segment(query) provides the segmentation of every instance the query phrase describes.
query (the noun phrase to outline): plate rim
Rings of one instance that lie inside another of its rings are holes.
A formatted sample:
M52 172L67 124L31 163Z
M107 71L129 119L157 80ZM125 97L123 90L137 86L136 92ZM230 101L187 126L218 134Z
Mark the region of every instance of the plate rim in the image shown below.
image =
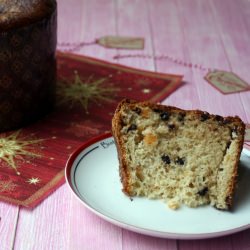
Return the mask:
M80 197L75 190L72 184L71 179L71 169L78 155L83 151L92 145L100 141L113 137L112 132L107 132L100 135L91 138L85 142L74 151L69 157L66 163L65 172L65 177L67 185L69 186L71 191L77 199L86 208L99 217L115 225L124 229L132 231L138 233L150 236L163 238L168 239L192 240L205 239L220 237L233 234L250 228L250 224L248 224L238 227L227 230L208 233L175 233L163 231L153 230L133 225L104 214L93 207L85 200ZM250 150L244 149L248 151Z

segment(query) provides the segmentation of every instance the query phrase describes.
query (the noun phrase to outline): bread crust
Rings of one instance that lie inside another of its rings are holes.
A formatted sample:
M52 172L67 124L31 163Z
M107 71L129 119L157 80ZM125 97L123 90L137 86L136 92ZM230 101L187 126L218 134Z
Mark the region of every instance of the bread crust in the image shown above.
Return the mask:
M237 182L238 172L238 168L239 164L238 163L240 159L242 148L243 150L244 138L245 128L245 124L243 123L239 117L234 117L233 120L237 125L238 127L238 133L243 136L240 137L239 144L237 152L236 160L236 164L234 166L233 172L229 186L226 198L226 201L225 201L229 209L231 209L233 205L233 197Z
M131 102L127 99L123 99L118 105L112 120L112 132L117 149L118 153L119 167L119 171L120 177L123 187L122 191L128 195L131 195L129 189L129 182L128 184L129 177L129 173L127 170L128 167L126 162L125 155L125 149L123 146L122 139L120 131L121 131L122 125L121 112L120 114L121 109L125 104L129 104Z
M11 29L18 28L31 24L46 18L50 17L55 10L57 5L55 0L33 0L29 1L23 0L14 1L6 0L2 0L0 8L0 31L6 31Z
M172 112L177 111L185 114L189 113L195 116L204 114L208 115L211 119L222 119L225 124L229 123L236 128L239 135L239 145L237 151L236 162L233 169L233 173L231 177L230 183L228 187L225 203L226 203L227 209L231 208L233 203L233 196L237 180L238 164L243 146L244 141L244 137L245 125L242 121L238 116L232 117L233 116L223 117L215 115L199 110L184 110L176 107L153 103L146 101L142 102L138 102L134 100L124 99L118 105L112 120L112 132L117 148L118 152L119 164L119 171L124 193L130 196L133 196L132 188L129 184L129 178L130 178L127 164L126 159L126 152L123 141L122 137L121 130L123 126L122 121L122 115L121 113L122 109L126 107L130 109L134 109L136 107L148 107L154 110L159 110L162 112ZM216 207L220 210L222 208Z

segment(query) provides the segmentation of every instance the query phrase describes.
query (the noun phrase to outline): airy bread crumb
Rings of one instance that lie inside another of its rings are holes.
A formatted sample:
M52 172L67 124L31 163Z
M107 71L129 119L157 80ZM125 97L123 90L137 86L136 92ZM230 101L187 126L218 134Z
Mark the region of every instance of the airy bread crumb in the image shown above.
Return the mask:
M149 198L166 200L170 208L176 209L182 204L192 207L209 204L219 209L228 210L232 205L232 201L236 179L239 160L243 144L245 126L239 117L224 117L197 110L187 111L172 107L146 102L138 102L124 99L118 106L112 121L112 130L117 147L120 165L120 174L124 192L129 196L145 196Z

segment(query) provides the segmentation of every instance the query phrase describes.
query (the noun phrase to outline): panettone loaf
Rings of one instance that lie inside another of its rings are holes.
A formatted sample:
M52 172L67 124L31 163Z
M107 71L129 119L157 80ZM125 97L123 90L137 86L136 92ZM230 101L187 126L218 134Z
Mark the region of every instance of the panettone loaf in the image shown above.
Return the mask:
M149 198L165 200L171 209L176 209L182 204L192 207L208 204L222 210L228 210L232 205L239 160L243 145L245 126L239 117L224 117L197 110L182 110L178 108L146 102L138 102L130 100L123 100L117 108L112 121L112 131L117 147L120 166L120 175L124 192L129 196L145 196Z
M56 0L0 0L0 94L0 132L16 129L26 125L39 119L52 110L55 101L56 79L56 59L55 55L57 38L57 7Z
M39 21L48 16L54 11L56 4L56 0L0 0L0 29L1 31L28 25L35 22Z

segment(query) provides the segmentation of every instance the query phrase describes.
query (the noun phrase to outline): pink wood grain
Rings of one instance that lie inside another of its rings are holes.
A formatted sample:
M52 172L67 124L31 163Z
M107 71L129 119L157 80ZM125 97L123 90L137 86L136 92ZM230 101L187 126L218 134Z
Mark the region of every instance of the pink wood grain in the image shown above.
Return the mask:
M123 36L130 36L143 37L145 40L145 47L143 53L149 54L153 54L154 50L151 31L151 26L149 20L149 11L147 1L142 0L132 1L119 0L117 3L117 34ZM176 241L172 240L157 239L152 237L146 236L141 235L124 230L123 229L122 239L123 239L122 243L123 249L147 250L156 249L176 249ZM140 68L153 71L155 70L155 63L153 59L143 60L139 58L129 58L117 60L124 65ZM123 54L132 54L130 55L141 53L141 50L135 51L127 51L122 49L117 52Z
M122 244L122 230L100 219L82 207L82 206L71 194L65 185L52 195L31 213L26 210L22 210L21 212L15 244L16 248L21 247L27 249L110 249L110 241L114 249L118 249ZM61 6L59 4L59 36L59 41L71 42L88 41L92 41L101 36L109 34L116 35L115 22L115 5L110 1L78 1L73 9L74 13L68 11L71 7L72 2L67 1ZM108 50L96 45L84 47L80 50L82 54L112 61L116 52L112 50ZM78 31L73 33L69 30L65 31L66 20L73 20L74 25ZM25 232L31 228L29 235ZM45 220L41 221L40 215ZM53 226L49 227L51 222ZM61 12L64 16L60 16Z
M116 35L116 6L115 1L105 0L100 1L96 0L83 0L81 1L77 0L75 5L74 15L71 11L65 15L60 16L60 11L59 14L59 40L61 41L72 42L71 34L75 35L74 42L78 43L83 41L86 42L93 42L97 39L103 36L110 35ZM87 56L92 56L100 59L104 59L109 61L113 61L113 57L116 53L116 50L108 49L105 48L96 44L88 46L86 46L81 49L77 52ZM64 27L65 27L66 20L72 20L70 18L76 16L79 18L73 19L74 26L78 30L75 32L70 31L65 33ZM71 1L63 1L61 10L67 9L71 9L72 3Z
M246 230L240 233L235 234L231 236L231 240L233 249L239 249L246 250L250 249L250 242L249 238L250 234L250 229Z
M5 203L0 203L0 219L1 217L0 224L0 249L6 250L8 249L12 249L14 242L15 238L16 226L18 222L19 208L19 207Z
M185 37L183 32L180 14L178 12L178 6L176 1L157 1L157 5L155 2L149 1L149 18L150 24L152 28L152 34L154 45L154 49L155 55L167 55L183 61L190 61L188 53L188 45L185 40ZM167 72L176 74L180 73L184 75L184 84L180 91L176 91L176 92L166 99L165 104L173 105L181 108L190 109L196 108L200 106L199 98L197 98L197 92L196 87L193 80L193 75L192 70L188 67L184 67L180 65L167 60L156 60L156 71L161 72Z
M117 4L116 14L117 12L117 35L124 36L141 37L145 39L145 45L144 50L134 50L132 51L120 49L118 52L120 54L132 54L130 55L141 53L141 52L151 54L153 53L153 45L151 37L151 28L148 21L148 14L147 1L141 0L134 1L130 0L129 1L123 0L118 0L116 6ZM116 61L124 65L131 66L137 68L155 71L154 60L151 59L147 60L143 60L138 58L125 58L121 60Z
M156 46L156 54L168 54L184 61L203 65L207 67L219 67L223 61L223 55L219 54L220 49L224 51L221 45L219 36L213 28L214 24L209 14L209 10L206 10L207 6L207 2L195 1L180 1L175 3L163 2L157 5L152 4L151 9L151 19L153 23L158 22L159 25L153 27L153 33L154 39ZM215 92L203 79L204 72L197 70L175 65L170 62L159 61L157 64L157 70L163 71L164 67L170 70L181 70L184 72L184 78L187 82L178 97L178 92L168 98L165 102L178 106L185 105L185 99L188 99L190 103L198 108L204 108L212 112L218 112L217 104L222 110L227 111L220 101L220 93ZM230 236L221 238L209 240L189 241L179 241L178 249L232 249L232 245ZM165 23L165 32L163 36L161 30ZM185 108L190 108L187 102ZM236 108L233 112L239 112ZM164 45L163 40L167 41ZM157 37L160 32L161 36ZM183 51L179 50L183 47ZM203 95L205 99L201 98Z
M59 44L63 42L76 43L80 41L83 39L83 35L82 35L84 30L83 28L85 24L82 19L85 8L85 2L83 1L76 0L73 0L69 1L58 1L58 42Z
M83 23L81 32L83 41L93 41L103 36L108 35L116 35L116 22L115 7L116 9L115 1L104 0L100 1L97 0L89 1L84 0L84 7L82 10L82 15L81 22ZM107 60L109 61L113 61L113 57L116 53L115 50L109 49L105 49L104 47L97 45L92 45L94 46L84 47L80 52L85 55Z
M196 0L156 0L152 1L148 0L59 0L58 5L58 42L90 42L104 35L115 35L140 36L145 38L145 49L141 51L132 51L112 49L107 49L97 45L85 46L78 52L82 54L138 68L166 73L184 74L184 85L164 101L164 103L189 109L196 108L204 109L210 112L225 115L240 115L244 121L250 123L250 92L228 95L223 95L215 90L203 79L205 72L194 68L188 67L165 60L158 60L138 58L127 58L116 60L112 57L118 54L135 54L142 53L154 56L161 55L168 55L186 62L203 65L207 67L234 71L246 80L250 79L250 18L250 0L223 0L219 1L215 0L200 1ZM33 210L15 207L4 203L0 203L0 249L20 249L31 250L35 249L90 250L100 249L123 250L179 250L237 249L250 250L250 229L230 236L206 240L191 241L160 239L131 232L113 225L101 219L83 207L70 192L68 186L64 185Z
M250 54L249 40L250 31L249 24L250 2L243 0L239 1L239 5L236 1L230 0L225 7L218 1L213 1L213 11L215 14L215 19L219 32L223 34L223 30L227 31L221 37L230 65L233 71L239 75L244 79L249 82L250 76L249 66L250 64L250 60L249 56L245 56ZM242 93L239 94L244 111L246 116L245 121L249 123L250 121L250 91ZM235 15L235 13L240 13L239 15ZM220 14L218 16L218 9Z
M69 240L69 222L72 220L69 216L72 211L71 202L71 194L65 184L55 192L51 195L39 205L35 209L31 210L25 208L21 208L20 211L15 240L15 249L67 249Z
M193 1L188 1L183 2L178 0L179 4L178 4L184 30L188 30L190 32L184 32L185 36L185 40L188 44L188 51L192 62L196 62L216 68L233 71L229 57L227 55L227 49L221 41L220 37L223 33L218 30L217 23L214 22L216 17L223 12L218 13L214 13L209 2ZM194 74L194 82L195 82L201 104L200 108L205 109L210 112L225 115L238 115L242 117L242 119L246 120L244 109L241 103L239 95L222 95L221 93L214 91L214 89L204 81L204 73L199 71Z
M154 249L161 250L178 250L178 244L176 240L163 239L142 235L128 231L123 230L123 250L150 250Z
M68 235L69 235L69 244L66 249L110 249L110 248L120 250L122 249L122 229L109 223L98 217L88 210L77 200L74 198L71 202L72 209L70 215Z

